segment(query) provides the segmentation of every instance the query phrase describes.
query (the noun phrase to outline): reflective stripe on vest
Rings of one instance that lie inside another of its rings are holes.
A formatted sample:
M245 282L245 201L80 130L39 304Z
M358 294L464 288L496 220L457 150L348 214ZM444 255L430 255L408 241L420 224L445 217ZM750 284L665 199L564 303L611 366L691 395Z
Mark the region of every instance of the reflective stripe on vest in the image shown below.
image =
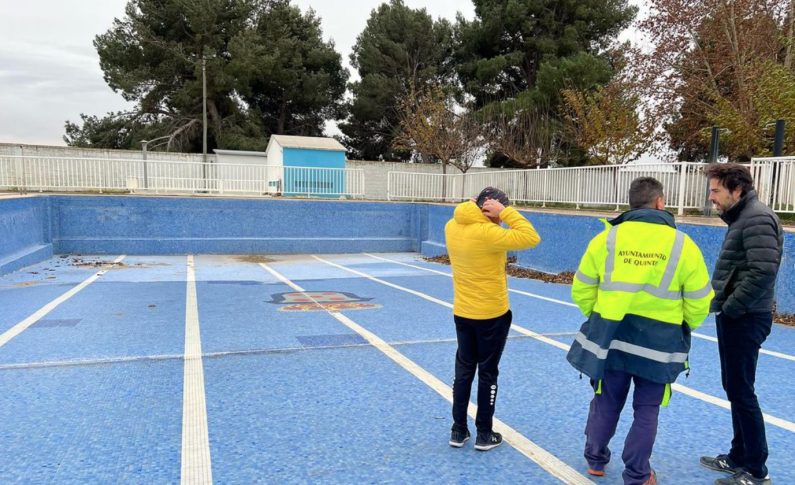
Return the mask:
M683 251L685 239L685 234L677 230L676 235L669 259L662 279L659 286L650 283L642 284L637 283L615 282L611 280L615 267L616 238L618 226L613 226L609 232L606 240L608 253L606 261L604 281L598 285L601 291L619 291L631 293L645 292L659 298L669 300L679 300L683 297L681 290L673 291L668 290L672 282ZM697 293L704 291L700 289ZM585 283L589 282L581 279ZM706 290L708 295L710 290ZM688 295L689 299L693 297Z
M577 279L586 284L596 285L599 284L599 279L590 277L584 274L578 269L575 275Z
M580 331L575 339L582 347L585 350L595 355L598 359L602 360L606 359L610 350L617 350L634 355L665 364L676 363L685 363L688 359L688 354L679 352L663 352L636 345L618 340L611 341L609 349L603 349L596 343L591 341Z

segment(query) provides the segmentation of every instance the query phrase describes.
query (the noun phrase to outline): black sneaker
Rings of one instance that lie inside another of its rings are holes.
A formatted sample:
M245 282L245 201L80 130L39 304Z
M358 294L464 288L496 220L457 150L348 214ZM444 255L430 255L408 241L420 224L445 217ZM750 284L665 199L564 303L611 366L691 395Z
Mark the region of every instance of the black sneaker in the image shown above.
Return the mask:
M464 433L453 430L448 444L452 447L459 448L463 447L464 443L469 440L471 436L469 430Z
M712 470L733 474L743 471L743 468L735 465L726 454L722 454L715 457L710 457L704 456L700 458L700 463L705 467Z
M714 485L772 485L772 482L769 476L761 479L753 477L749 472L743 470L725 478L716 480Z
M483 437L479 433L476 440L475 449L479 451L487 451L501 445L503 441L502 435L496 432L492 432L489 437Z

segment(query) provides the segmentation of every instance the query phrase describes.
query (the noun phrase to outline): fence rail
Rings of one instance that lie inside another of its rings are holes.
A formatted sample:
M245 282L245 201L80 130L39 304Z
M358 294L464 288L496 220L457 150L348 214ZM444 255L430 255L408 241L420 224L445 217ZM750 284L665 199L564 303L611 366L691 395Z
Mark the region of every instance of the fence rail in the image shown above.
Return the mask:
M677 208L681 214L686 209L702 207L705 195L705 183L702 172L703 164L693 163L661 163L618 166L605 166L488 172L472 174L438 175L397 172L389 172L389 200L414 200L459 201L477 196L482 188L488 186L500 187L514 201L522 203L559 204L571 204L578 208L582 206L604 206L617 208L628 203L628 189L633 179L643 176L653 176L665 185L668 204Z
M73 158L0 155L0 190L37 191L88 191L174 194L195 193L261 196L270 195L365 198L365 175L362 169L339 169L132 159ZM704 165L697 163L660 163L611 166L495 171L450 175L392 171L388 175L388 196L389 200L446 201L455 202L474 197L486 186L500 187L513 200L521 203L562 204L619 208L628 204L628 189L633 179L642 176L653 176L664 184L668 204L681 214L687 209L703 208L705 194ZM755 180L759 199L778 212L795 214L795 157L755 158L749 167Z
M171 194L192 193L247 195L274 195L322 197L364 197L365 182L363 169L347 169L292 167L240 164L164 161L158 160L74 158L15 156L0 156L0 190L39 191L85 191Z
M777 212L786 213L795 213L795 157L778 157L774 158L760 158L752 160L751 169L756 185L759 199Z

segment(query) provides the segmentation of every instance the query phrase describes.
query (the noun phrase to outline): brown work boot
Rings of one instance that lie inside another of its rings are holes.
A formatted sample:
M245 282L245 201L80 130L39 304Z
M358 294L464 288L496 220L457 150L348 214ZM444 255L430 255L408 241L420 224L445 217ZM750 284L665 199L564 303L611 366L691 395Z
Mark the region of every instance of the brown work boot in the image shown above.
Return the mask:
M657 480L656 472L652 469L651 474L648 480L643 483L643 485L657 485L658 481Z

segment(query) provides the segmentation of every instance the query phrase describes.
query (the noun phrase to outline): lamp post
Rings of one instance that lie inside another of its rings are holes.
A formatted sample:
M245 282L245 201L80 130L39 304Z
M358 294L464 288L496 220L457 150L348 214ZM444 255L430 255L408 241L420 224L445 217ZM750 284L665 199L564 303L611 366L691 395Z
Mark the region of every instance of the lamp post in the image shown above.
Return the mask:
M711 136L710 151L707 159L707 163L717 163L719 148L719 137L721 131L729 132L729 129L717 127L712 127ZM706 179L706 183L705 196L703 208L703 216L707 217L711 216L711 205L709 199L709 179Z
M206 81L206 57L202 54L202 83L203 117L203 145L202 149L203 161L203 172L205 183L207 183L207 104Z
M775 121L775 132L773 152L773 157L781 157L783 153L783 148L785 136L785 119Z

